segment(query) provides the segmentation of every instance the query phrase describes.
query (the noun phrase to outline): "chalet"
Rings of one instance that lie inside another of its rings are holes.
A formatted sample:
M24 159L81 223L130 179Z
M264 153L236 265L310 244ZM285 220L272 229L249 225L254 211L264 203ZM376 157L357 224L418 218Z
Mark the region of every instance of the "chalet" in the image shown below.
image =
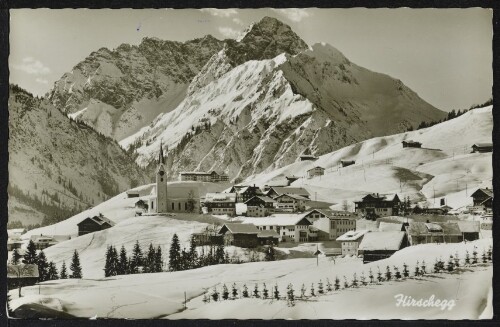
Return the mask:
M218 233L223 236L223 241L226 246L235 246L247 248L252 248L258 246L259 242L258 235L260 231L253 224L231 223L225 223L221 228Z
M494 151L493 150L493 144L491 143L477 143L472 145L472 153L477 153L475 152L481 153L485 153Z
M336 238L336 242L337 241L341 243L341 255L353 255L358 256L358 249L364 235L370 231L364 230L360 230L358 231L349 231L340 236Z
M438 222L433 223L427 222L428 223L420 222L410 222L406 228L409 244L414 245L432 243L458 243L463 241L464 237L457 223L455 222L444 223Z
M259 244L262 245L277 245L279 242L280 235L274 230L263 230L259 232L258 236Z
M342 166L342 167L346 167L352 165L356 164L355 163L355 161L353 160L341 160L340 162Z
M389 216L398 215L401 209L401 202L397 194L391 195L380 195L377 193L375 194L369 194L362 198L362 201L355 202L355 212L362 215L368 219L372 219L385 216Z
M405 140L401 142L403 143L402 144L403 148L411 147L412 148L421 148L422 144L423 143L411 140Z
M304 197L308 199L310 198L310 195L308 191L303 188L297 187L278 187L274 186L276 187L271 187L266 193L266 195L272 198L276 198L278 196L285 194L291 194L298 195Z
M276 211L289 212L301 212L305 210L306 204L309 200L309 199L300 195L294 194L283 194L274 198Z
M318 158L316 156L312 155L302 155L299 157L300 161L316 161Z
M325 168L318 166L315 167L308 170L307 171L307 175L308 179L310 179L316 176L319 176L324 175L325 169Z
M15 265L7 264L7 282L8 290L12 290L12 289L35 285L38 281L39 277L39 272L37 264L23 264Z
M326 209L315 209L304 214L304 217L311 221L314 227L318 229L318 240L323 241L329 241L333 240L349 231L353 231L356 230L356 223L357 217L353 213L345 211L337 211Z
M14 237L9 237L7 241L7 251L12 251L15 249L20 249L23 243L22 242L20 238Z
M386 231L382 232L372 232L364 234L364 236L360 244L359 243L358 253L363 255L363 263L381 260L389 257L399 250L407 246L408 244L406 233L401 231Z
M218 231L214 229L210 228L207 227L204 231L200 232L192 233L191 236L195 245L198 246L211 245L215 245L222 244L223 240L222 236L218 234Z
M473 199L473 203L475 207L482 207L485 209L492 209L493 203L493 192L491 189L487 188L480 188L474 192L471 196Z
M35 245L38 250L42 250L46 248L67 240L71 240L71 236L67 235L45 235L41 234L39 235L32 235L31 234L30 239Z
M244 203L247 205L247 216L252 217L264 217L274 212L274 208L276 201L270 197L264 196L255 196Z
M478 221L456 221L457 224L459 229L462 234L462 239L465 241L473 241L479 239L480 227L480 222Z
M235 193L236 195L236 202L240 203L244 203L250 199L255 196L260 196L264 195L260 188L254 185L252 186L232 186L230 190L229 189L229 193Z
M292 214L288 215L282 214L276 214L271 216L262 218L248 218L243 221L244 224L252 224L262 231L269 230L273 230L277 232L282 242L292 241L293 242L308 242L317 240L317 229L313 227L310 221L302 215Z
M98 216L90 217L86 218L77 224L78 228L78 236L81 236L90 233L99 231L104 230L111 227L115 225L114 222L108 219L101 214Z
M230 178L226 175L220 174L214 171L210 171L212 172L182 172L179 174L181 182L182 181L191 181L210 182L214 183L223 182L228 182Z
M236 216L236 201L237 193L207 193L204 201L204 205L207 209L208 213L217 215L221 215Z

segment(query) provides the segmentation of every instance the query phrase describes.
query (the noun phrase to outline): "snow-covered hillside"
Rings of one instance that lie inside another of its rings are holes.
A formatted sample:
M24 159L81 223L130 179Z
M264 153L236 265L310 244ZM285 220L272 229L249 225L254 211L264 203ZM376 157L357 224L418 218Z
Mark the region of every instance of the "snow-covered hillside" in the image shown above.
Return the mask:
M436 197L436 205L439 205L439 198L445 197L448 205L456 208L472 203L470 196L477 187L491 186L492 176L492 153L471 153L471 147L474 143L491 142L492 120L492 106L472 110L457 118L420 130L366 140L322 156L316 161L297 162L279 169L271 170L247 178L244 184L273 185L286 183L285 176L293 175L302 177L291 185L304 187L319 200L340 203L344 200L355 201L367 193L397 193L401 196L410 196L413 201L427 201L432 206ZM317 165L326 168L325 175L307 179L305 171ZM402 148L402 140L414 140L422 143L422 148ZM340 160L355 160L355 164L341 169Z
M416 127L421 121L431 121L443 118L445 114L425 102L401 82L386 75L373 72L353 64L332 46L318 43L309 48L288 26L273 18L266 17L252 26L239 41L226 40L224 48L214 55L193 79L187 91L187 96L174 110L161 114L149 125L119 143L123 146L134 150L138 155L137 162L144 166L152 161L161 141L168 146L172 171L189 170L216 170L227 173L232 179L237 180L270 168L278 168L294 162L300 154L307 150L318 156L374 136L386 135L406 130L410 126Z
M41 283L40 287L23 287L23 297L18 299L16 290L11 292L13 309L24 303L42 303L80 317L115 318L220 319L393 319L466 319L491 318L492 303L490 294L491 290L492 266L488 265L469 269L461 274L433 274L404 281L392 281L377 285L341 290L304 301L297 301L295 307L287 307L286 301L279 301L256 299L242 299L206 304L202 302L203 294L216 286L220 292L224 283L230 288L234 282L239 290L246 284L251 292L257 282L261 292L264 282L270 290L277 285L283 297L289 282L294 285L296 298L303 283L307 286L307 296L312 282L316 285L321 280L326 283L327 277L332 283L337 275L343 284L343 275L350 281L355 272L359 278L362 272L367 276L370 269L376 274L379 268L384 273L386 265L402 267L405 262L412 276L417 259L420 264L425 260L429 273L436 258L445 259L457 253L463 259L467 249L471 254L474 248L481 253L492 244L491 238L472 242L453 244L428 244L409 247L399 251L389 258L364 265L359 258L338 262L321 257L316 267L316 259L296 259L283 261L247 263L236 265L217 265L187 271L132 275L80 280L60 280ZM443 310L439 307L396 307L396 294L403 294L418 299L428 299L431 295L440 300L455 301L455 306L450 310ZM187 309L183 309L184 291L187 297Z

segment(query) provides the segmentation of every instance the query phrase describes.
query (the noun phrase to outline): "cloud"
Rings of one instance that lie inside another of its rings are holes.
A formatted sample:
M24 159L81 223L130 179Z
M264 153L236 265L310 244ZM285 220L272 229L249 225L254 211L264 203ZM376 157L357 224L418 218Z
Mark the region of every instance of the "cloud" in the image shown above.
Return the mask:
M32 57L26 57L22 60L22 64L13 64L12 66L14 69L23 71L29 74L38 75L43 75L48 74L51 72L50 68L46 66L41 62L38 60L36 60Z
M311 13L310 13L304 9L293 8L290 8L286 9L271 9L274 11L284 16L290 20L294 22L299 22L303 20L303 19L311 16Z
M244 24L242 20L238 18L233 18L232 21L237 24L243 26Z
M225 38L232 38L234 39L238 37L240 33L241 32L230 27L219 27L218 30Z
M34 80L38 83L43 84L48 84L48 80L41 78L37 78Z
M225 17L225 18L238 14L237 10L235 9L225 9L207 8L203 8L205 9L200 9L201 11L209 14L216 17Z

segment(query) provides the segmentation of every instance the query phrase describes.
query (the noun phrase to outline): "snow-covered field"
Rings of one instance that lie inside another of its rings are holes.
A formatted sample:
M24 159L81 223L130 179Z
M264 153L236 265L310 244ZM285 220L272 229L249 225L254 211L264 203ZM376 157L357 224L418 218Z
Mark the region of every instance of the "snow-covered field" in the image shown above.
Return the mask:
M42 283L40 289L36 286L23 288L23 297L17 300L17 291L11 292L13 309L24 303L44 303L79 317L118 318L166 318L170 319L197 318L219 319L224 318L249 319L270 319L274 318L295 319L386 319L390 318L411 319L466 319L491 318L491 299L488 300L491 287L492 265L473 267L460 274L432 274L404 281L392 281L377 285L342 290L303 301L297 301L296 307L287 307L286 301L278 301L255 299L244 299L205 304L202 299L206 290L211 291L215 285L220 292L224 283L230 288L234 282L239 289L246 283L251 293L256 282L261 290L264 282L270 290L276 283L283 296L289 283L293 283L296 297L303 283L309 291L311 283L317 284L320 279L326 284L327 277L332 283L337 275L343 283L343 275L350 281L354 273L359 277L363 271L366 277L370 268L376 274L379 268L384 273L386 265L402 267L403 263L407 263L412 273L416 260L425 261L430 272L435 259L441 257L445 260L457 251L462 259L466 249L471 253L476 246L479 253L492 244L491 238L473 242L453 244L428 244L405 248L387 259L363 265L361 260L353 259L333 262L328 258L320 258L318 267L315 259L295 259L271 262L259 262L234 265L218 265L180 272L170 272L109 277L92 279L51 281ZM456 301L452 310L442 310L437 307L397 307L395 297L399 293L418 299L427 299L433 295L435 299ZM184 311L184 291L188 301Z
M371 139L346 147L334 152L320 156L318 160L297 162L281 168L249 177L241 184L273 185L286 183L285 176L301 176L291 185L305 187L311 194L313 199L335 203L340 207L343 200L356 201L369 192L380 193L397 193L401 197L410 196L412 201L422 201L431 206L441 198L445 196L447 205L457 208L472 204L471 194L479 187L491 186L492 176L492 153L470 153L472 144L482 142L491 142L492 118L492 105L488 107L472 110L457 118L420 130ZM319 165L326 169L325 175L307 179L306 170ZM403 148L401 144L402 140L414 140L422 143L422 148ZM355 164L344 168L340 168L340 160L355 160Z

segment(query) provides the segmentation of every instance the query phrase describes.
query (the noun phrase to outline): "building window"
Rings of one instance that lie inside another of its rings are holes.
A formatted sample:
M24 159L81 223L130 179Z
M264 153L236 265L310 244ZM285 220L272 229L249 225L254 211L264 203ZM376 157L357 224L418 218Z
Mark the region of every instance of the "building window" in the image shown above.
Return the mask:
M180 212L181 208L181 204L179 201L178 205L178 209Z
M175 209L174 204L172 201L171 205L171 209L174 210Z

